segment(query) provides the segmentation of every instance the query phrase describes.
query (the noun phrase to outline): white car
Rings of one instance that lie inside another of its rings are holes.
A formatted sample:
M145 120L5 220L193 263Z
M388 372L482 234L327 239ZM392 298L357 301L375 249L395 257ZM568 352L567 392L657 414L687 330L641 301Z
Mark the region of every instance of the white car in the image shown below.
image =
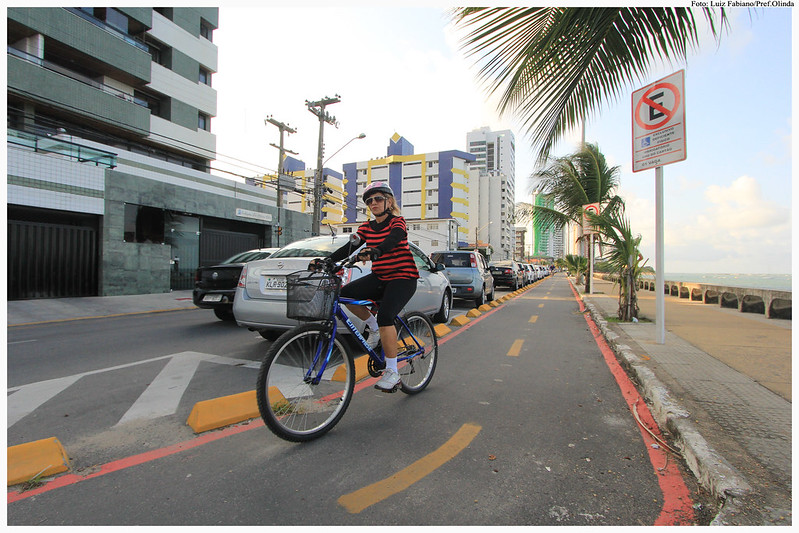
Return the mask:
M273 340L287 330L301 323L286 317L286 275L301 270L306 270L310 261L315 258L327 257L349 240L349 235L313 237L294 242L282 248L266 259L249 262L243 267L234 299L233 312L238 325L258 332L266 339ZM426 254L411 243L410 248L420 274L415 294L404 308L405 312L420 311L432 317L434 321L446 323L449 319L453 292L447 277L443 272L445 266L434 264ZM358 268L347 269L343 274L344 284L370 272L371 262L357 264ZM363 329L362 321L344 309L358 329ZM346 327L338 330L347 332Z

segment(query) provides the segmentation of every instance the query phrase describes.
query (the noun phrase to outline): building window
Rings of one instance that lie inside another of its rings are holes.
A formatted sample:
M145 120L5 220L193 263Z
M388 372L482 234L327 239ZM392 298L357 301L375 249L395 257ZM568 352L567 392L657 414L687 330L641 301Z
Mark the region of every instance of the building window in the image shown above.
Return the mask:
M437 240L431 240L431 243L430 243L432 247L438 247L439 245L439 241Z
M211 86L211 73L207 70L201 67L200 66L199 73L199 82L206 85Z
M143 243L149 243L164 244L164 213L163 209L132 204L125 204L124 209L124 242Z
M437 230L439 227L437 223L432 223L427 225L427 229L430 230Z
M352 233L353 229L352 227L346 227L342 228L342 233Z
M213 29L212 26L205 21L201 19L200 30L200 36L212 42Z
M419 224L412 224L412 225L411 229L414 231L418 231L421 229L421 225Z
M198 129L206 131L210 131L210 118L207 114L199 113L198 116Z

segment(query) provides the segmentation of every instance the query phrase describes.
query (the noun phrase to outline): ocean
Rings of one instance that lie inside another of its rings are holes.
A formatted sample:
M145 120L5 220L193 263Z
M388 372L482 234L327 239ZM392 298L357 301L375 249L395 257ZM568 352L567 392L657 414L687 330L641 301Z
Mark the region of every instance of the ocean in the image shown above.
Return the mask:
M792 291L792 274L708 274L686 273L665 273L665 281L676 281L700 283L747 288L787 291ZM654 275L649 277L654 279Z

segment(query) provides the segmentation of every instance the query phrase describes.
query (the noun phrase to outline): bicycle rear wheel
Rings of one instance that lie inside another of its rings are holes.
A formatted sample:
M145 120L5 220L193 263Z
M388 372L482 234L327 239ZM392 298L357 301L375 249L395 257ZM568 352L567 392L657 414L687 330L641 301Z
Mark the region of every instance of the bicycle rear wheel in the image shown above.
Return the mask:
M342 417L348 406L353 394L355 378L355 367L352 357L338 338L332 339L332 352L328 363L320 379L319 372L327 343L328 329L318 324L308 324L290 330L273 343L262 362L257 381L256 394L259 410L265 423L274 434L286 440L295 442L307 441L319 437L331 429Z
M432 323L427 316L419 312L412 312L405 315L403 319L407 328L397 321L399 350L398 357L402 358L410 355L414 355L410 359L398 365L402 384L401 390L407 394L415 394L422 391L430 383L436 367L438 352L438 340Z

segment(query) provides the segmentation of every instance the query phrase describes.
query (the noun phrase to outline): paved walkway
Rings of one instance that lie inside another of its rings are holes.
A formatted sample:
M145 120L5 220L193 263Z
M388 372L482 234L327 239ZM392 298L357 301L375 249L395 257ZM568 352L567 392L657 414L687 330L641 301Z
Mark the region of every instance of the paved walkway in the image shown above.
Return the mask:
M686 460L702 482L718 496L726 498L725 508L716 519L717 523L735 525L791 525L791 320L769 319L762 316L690 301L665 295L665 344L656 343L655 292L641 291L638 296L641 320L638 324L602 323L605 334L630 372L637 377L659 416L659 423L668 428L683 447ZM597 319L617 317L618 292L611 282L596 279L593 295L581 295Z

